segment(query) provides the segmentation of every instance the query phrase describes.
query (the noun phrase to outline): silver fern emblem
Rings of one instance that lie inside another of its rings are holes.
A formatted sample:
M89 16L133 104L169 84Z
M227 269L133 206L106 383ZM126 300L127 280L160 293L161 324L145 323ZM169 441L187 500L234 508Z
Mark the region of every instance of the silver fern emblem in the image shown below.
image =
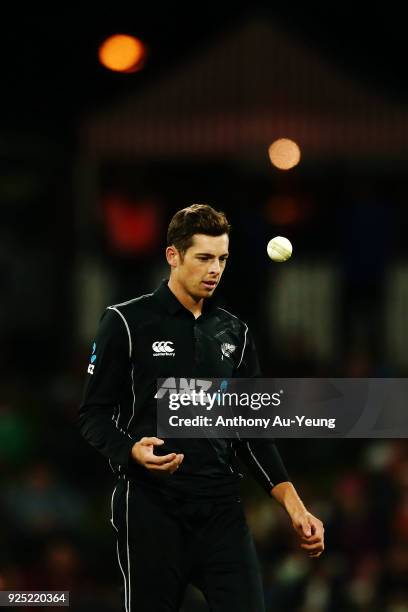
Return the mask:
M230 357L232 353L236 350L236 346L232 344L228 343L222 343L221 345L222 359L223 361L223 357Z

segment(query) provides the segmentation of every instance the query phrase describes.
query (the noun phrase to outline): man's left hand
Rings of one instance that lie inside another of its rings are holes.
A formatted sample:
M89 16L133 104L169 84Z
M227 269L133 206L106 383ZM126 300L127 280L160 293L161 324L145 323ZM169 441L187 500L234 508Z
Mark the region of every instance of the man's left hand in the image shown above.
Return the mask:
M324 549L324 529L322 521L307 511L303 513L300 513L292 517L292 523L294 528L301 540L300 546L308 552L309 557L313 558L321 555Z

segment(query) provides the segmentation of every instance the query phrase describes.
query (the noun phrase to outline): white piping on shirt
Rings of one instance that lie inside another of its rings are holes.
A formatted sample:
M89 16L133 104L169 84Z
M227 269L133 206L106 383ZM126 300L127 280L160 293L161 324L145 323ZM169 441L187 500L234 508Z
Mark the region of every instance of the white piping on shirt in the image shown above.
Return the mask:
M125 317L124 316L115 306L108 306L108 309L115 311L122 319L125 325L128 334L129 344L129 357L131 357L132 353L132 341L129 327Z
M132 414L128 423L127 428L127 432L128 432L130 424L134 416L135 408L135 401L134 382L134 366L132 365L131 375L132 385L133 402L132 403Z
M113 527L117 532L119 531L115 524L114 525L113 508L113 501L117 486L118 485L116 485L113 491L111 499L111 519L110 521Z
M127 586L126 577L121 564L119 552L119 547L118 540L117 538L116 546L117 550L117 554L119 565L120 568L123 576L124 581L125 593L125 612L128 612L127 599Z
M117 555L119 566L123 576L124 581L125 601L125 612L130 612L130 607L128 607L128 585L127 581L126 576L123 569L120 557L119 548L119 538L117 534L116 539L116 545ZM119 530L114 523L113 510L113 501L117 486L116 484L113 492L111 500L111 523L118 534ZM126 499L126 523L128 520L128 493ZM128 525L127 527L127 548L128 560L129 558L128 533ZM129 590L130 588L130 581L129 583ZM129 481L128 486L129 488Z
M256 463L259 467L262 472L265 476L271 487L272 489L274 485L269 477L269 476L263 468L262 466L254 454L251 449L248 440L246 443L248 449Z
M129 358L132 354L132 343L130 330L126 319L122 313L114 306L110 306L107 308L113 310L119 314L124 322L127 330L129 341ZM127 434L131 422L134 416L135 406L134 378L134 367L132 366L131 374L132 382L132 391L133 397L132 410L132 414L129 421L126 430ZM119 305L129 304L139 298L134 299ZM117 420L116 425L118 425L119 415ZM119 414L120 416L120 405L119 407ZM131 437L129 433L129 437Z
M149 297L153 295L153 293L148 293L150 294L145 294L121 303L114 304L112 307L122 306L127 305L134 302L135 301L139 300L144 297Z
M130 482L128 478L127 483L126 508L126 531L127 549L128 571L128 606L129 612L131 611L131 588L130 569L130 565L129 542L129 526L128 517L129 495L129 486Z

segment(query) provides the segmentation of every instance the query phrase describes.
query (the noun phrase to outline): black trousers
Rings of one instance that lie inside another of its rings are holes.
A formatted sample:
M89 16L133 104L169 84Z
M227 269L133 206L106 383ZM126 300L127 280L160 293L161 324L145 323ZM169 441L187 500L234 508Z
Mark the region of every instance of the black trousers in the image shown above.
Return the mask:
M257 558L252 538L248 528L240 499L236 498L230 501L219 501L181 502L163 496L160 492L148 489L131 480L120 479L113 492L112 499L112 524L116 537L116 548L119 565L124 581L124 612L178 612L182 604L187 583L191 583L202 591L208 603L210 612L264 612L264 599Z

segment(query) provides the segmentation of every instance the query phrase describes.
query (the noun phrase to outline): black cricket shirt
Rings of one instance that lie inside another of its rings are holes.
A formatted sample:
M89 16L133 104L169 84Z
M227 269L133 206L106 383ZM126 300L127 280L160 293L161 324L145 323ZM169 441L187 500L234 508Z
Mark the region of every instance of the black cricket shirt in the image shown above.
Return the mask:
M166 494L188 498L207 498L236 496L241 475L235 460L236 455L245 463L268 494L277 483L290 480L274 441L270 439L235 440L231 439L166 439L164 445L155 448L155 453L162 455L172 452L184 453L184 460L174 474L153 474L131 458L131 447L143 437L157 436L156 405L157 378L174 377L194 378L243 377L257 377L261 375L253 338L246 324L229 312L216 304L214 298L205 299L202 314L197 318L181 304L169 288L167 279L152 293L107 308L102 317L92 349L83 397L78 416L78 425L84 438L107 458L114 474L138 481L142 485L154 487ZM236 348L224 355L221 349L223 342ZM163 356L166 346L171 355Z

